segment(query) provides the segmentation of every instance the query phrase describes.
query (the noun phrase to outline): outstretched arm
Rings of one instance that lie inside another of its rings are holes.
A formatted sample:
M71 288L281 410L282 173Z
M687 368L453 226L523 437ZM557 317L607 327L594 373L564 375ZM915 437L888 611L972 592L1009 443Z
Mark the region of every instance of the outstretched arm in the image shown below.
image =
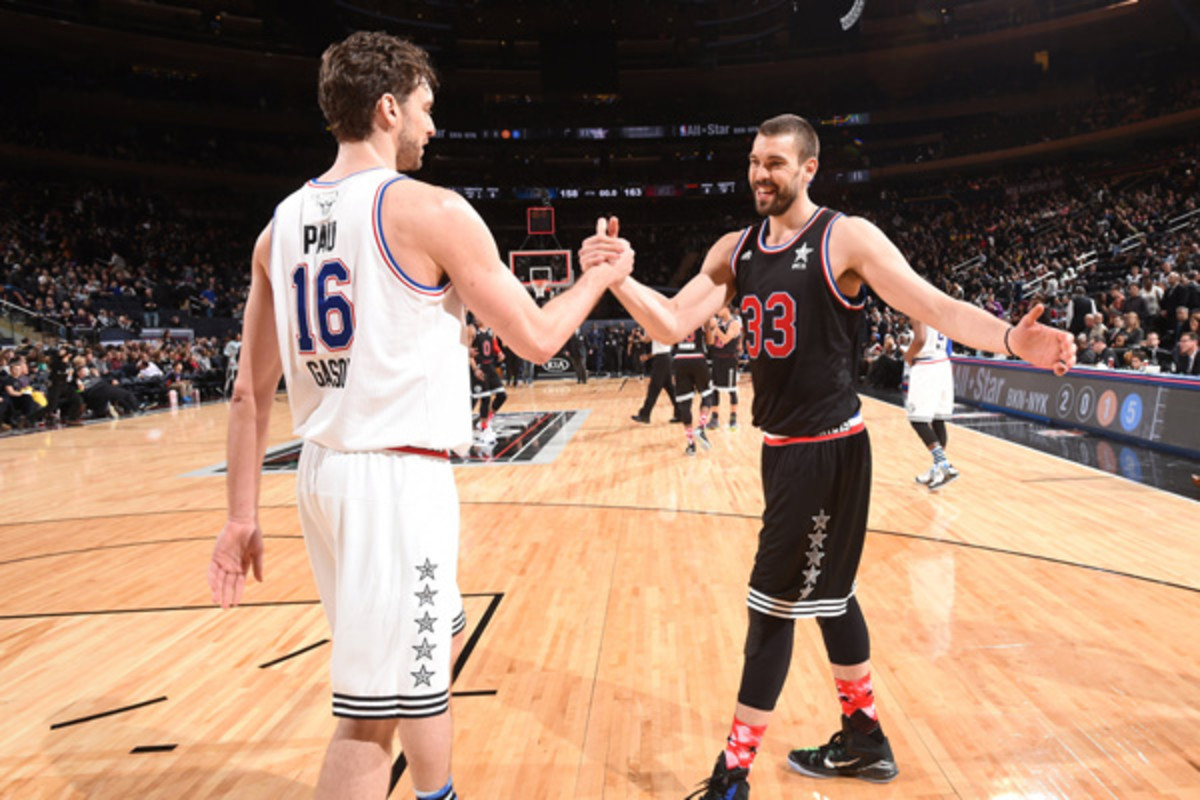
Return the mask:
M1014 327L979 308L949 297L917 275L897 248L876 226L861 218L842 218L834 224L830 237L829 256L835 279L844 293L853 296L864 281L887 303L910 317L930 324L953 340L974 348L1001 354L1011 354L1061 375L1074 365L1076 345L1068 332L1037 324L1044 307L1037 305Z
M651 338L666 343L677 342L699 328L725 303L729 301L735 291L732 271L729 262L738 237L736 232L722 237L709 251L698 273L671 299L628 276L612 288L613 293ZM616 218L612 218L607 234L590 237L581 248L579 261L585 272L605 263L618 249Z
M501 261L495 241L483 221L464 199L450 192L442 192L437 216L433 217L426 241L430 255L451 278L467 306L519 355L537 363L544 363L559 351L611 284L628 275L632 268L633 254L626 242L624 251L607 261L596 270L585 272L570 289L557 295L540 309L509 269Z
M239 370L230 407L227 446L227 485L228 519L216 542L208 570L208 577L213 600L224 608L235 606L241 601L246 576L252 567L256 579L262 581L263 543L257 517L261 463L266 448L268 423L275 390L282 372L277 343L272 295L267 270L270 246L269 226L260 236L254 250L251 286L244 319L244 342L240 355Z

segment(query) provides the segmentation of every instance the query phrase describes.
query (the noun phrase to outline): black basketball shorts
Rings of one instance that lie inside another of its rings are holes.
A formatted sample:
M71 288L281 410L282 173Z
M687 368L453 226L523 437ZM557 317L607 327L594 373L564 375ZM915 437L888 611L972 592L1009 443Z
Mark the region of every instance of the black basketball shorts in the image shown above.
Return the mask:
M782 618L835 617L844 613L850 597L854 594L856 575L865 539L871 480L871 453L868 433L860 425L856 432L785 444L765 442L761 454L765 504L758 548L750 580L748 606L763 613Z
M713 359L712 375L713 383L717 391L724 392L736 391L738 378L738 363L736 357L717 357Z
M488 364L480 366L480 370L483 374L482 380L472 372L472 398L477 399L486 396L491 396L505 392L503 381L495 365Z
M697 394L704 396L711 393L711 378L708 366L703 356L693 358L676 358L673 362L673 366L675 385L675 394L677 402L688 402Z

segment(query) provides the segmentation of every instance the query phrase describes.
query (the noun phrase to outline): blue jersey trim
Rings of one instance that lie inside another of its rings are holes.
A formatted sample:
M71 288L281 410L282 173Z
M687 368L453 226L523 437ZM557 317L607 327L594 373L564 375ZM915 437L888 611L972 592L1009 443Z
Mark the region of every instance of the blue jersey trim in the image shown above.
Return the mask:
M389 187L399 181L409 179L407 175L399 175L382 184L377 193L374 212L375 231L380 249L392 269L402 281L417 290L425 293L438 294L446 291L449 285L449 276L441 285L435 286L424 285L414 279L405 272L391 252L387 243L382 223L382 207L385 193Z

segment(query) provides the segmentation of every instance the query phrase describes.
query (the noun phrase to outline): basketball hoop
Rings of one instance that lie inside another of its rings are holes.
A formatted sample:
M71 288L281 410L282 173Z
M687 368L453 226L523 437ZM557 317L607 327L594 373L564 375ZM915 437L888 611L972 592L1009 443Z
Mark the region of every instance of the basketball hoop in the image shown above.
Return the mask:
M545 298L546 292L548 287L549 281L545 280L532 280L529 284L533 291L533 294L536 300L541 300Z

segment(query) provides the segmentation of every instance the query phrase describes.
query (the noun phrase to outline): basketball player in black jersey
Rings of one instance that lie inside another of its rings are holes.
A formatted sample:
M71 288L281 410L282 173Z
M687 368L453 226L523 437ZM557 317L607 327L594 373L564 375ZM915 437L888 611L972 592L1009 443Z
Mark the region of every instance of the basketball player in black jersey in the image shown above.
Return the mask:
M728 395L730 407L729 430L736 431L738 400L737 390L738 368L738 357L741 344L742 320L732 313L727 304L721 308L708 326L707 332L709 351L713 358L712 373L715 392L713 396L712 409L708 429L714 429L719 426L719 408L721 395Z
M672 348L672 366L675 389L676 416L685 428L687 443L684 454L693 457L696 452L696 440L707 450L712 448L705 431L713 395L710 373L706 359L704 329L697 329L676 343ZM697 394L700 398L700 413L698 425L693 426L692 400Z
M478 327L473 337L470 352L472 379L472 397L479 400L480 421L479 426L481 440L494 442L496 436L491 428L491 421L507 399L506 391L497 367L498 363L504 359L504 354L494 334L488 327Z
M742 677L731 733L711 775L694 795L709 800L745 800L749 795L748 773L788 673L796 618L817 618L842 703L841 729L823 746L792 751L787 761L794 770L815 777L849 776L877 782L891 781L898 772L877 715L871 687L868 631L855 594L855 579L866 533L872 456L855 389L855 340L868 285L888 304L969 347L1016 356L1062 375L1075 361L1075 348L1070 334L1037 324L1043 306L1037 305L1014 327L977 307L951 299L920 278L889 239L869 221L817 206L807 193L818 167L818 141L812 126L790 113L763 122L749 154L748 178L761 223L723 235L709 251L698 274L670 300L629 277L612 288L617 297L654 339L679 341L732 299L740 309L754 389L753 423L765 433L762 459L765 505L757 555L750 575L749 616ZM627 252L631 244L617 240L618 222L601 220L580 252L580 265L589 270Z

